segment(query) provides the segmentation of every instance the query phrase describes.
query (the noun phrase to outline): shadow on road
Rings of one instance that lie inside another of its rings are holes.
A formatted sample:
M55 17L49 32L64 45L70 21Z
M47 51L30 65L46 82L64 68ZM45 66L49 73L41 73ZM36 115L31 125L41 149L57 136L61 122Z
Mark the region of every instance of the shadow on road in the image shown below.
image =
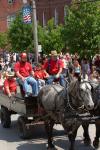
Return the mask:
M1 124L0 125L0 140L4 140L10 142L17 142L22 141L24 140L19 137L19 133L17 123L17 121L12 121L12 123L11 128L3 128ZM41 138L46 139L46 134L45 129L43 124L41 124L37 125L32 126L31 130L30 128L31 135L32 133L31 139L36 139ZM54 128L53 134L57 136L64 135L64 130L59 130L59 131L55 129Z
M17 150L34 150L32 149L37 150L46 150L47 149L46 146L46 141L43 141L43 139L37 139L39 140L35 139L37 140L31 139L33 140L27 143L23 144L22 144L17 147ZM62 136L57 137L59 136L55 137L54 142L55 145L58 150L69 150L69 142L67 138ZM75 144L75 146L76 150L93 150L95 149L91 146L85 147L81 140L77 140Z
M12 122L12 127L9 129L5 129L1 127L1 123L0 126L0 141L4 140L5 141L9 142L13 143L11 142L16 142L17 144L16 150L34 150L32 149L37 150L46 150L46 146L47 140L45 130L43 125L37 125L33 127L32 132L33 136L32 134L32 139L28 140L23 140L19 138L19 136L17 126L17 122L15 121ZM58 149L59 150L68 150L69 144L68 138L64 135L64 131L62 130L59 131L55 129L54 132L54 143ZM79 140L76 140L76 145L75 143L76 150L93 150L95 149L91 146L87 147L83 144L81 137L78 137Z

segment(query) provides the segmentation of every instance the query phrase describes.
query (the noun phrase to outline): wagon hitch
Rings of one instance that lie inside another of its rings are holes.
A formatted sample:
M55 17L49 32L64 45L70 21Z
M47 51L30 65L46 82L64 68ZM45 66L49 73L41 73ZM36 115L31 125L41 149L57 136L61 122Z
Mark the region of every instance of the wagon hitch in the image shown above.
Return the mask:
M76 119L83 123L86 122L91 123L89 124L94 124L96 120L99 120L100 118L100 116L94 116L89 113L86 113L82 114L72 114L65 116L65 119Z
M89 122L87 123L94 124L95 122L95 121L100 119L100 116L93 116L89 114L79 114L78 117L79 120L84 123L85 122Z

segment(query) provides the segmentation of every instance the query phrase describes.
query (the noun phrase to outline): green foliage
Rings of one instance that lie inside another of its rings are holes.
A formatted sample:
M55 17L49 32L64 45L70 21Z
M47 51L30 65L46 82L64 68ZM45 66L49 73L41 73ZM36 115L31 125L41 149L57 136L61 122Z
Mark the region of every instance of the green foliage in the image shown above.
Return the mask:
M7 34L5 33L0 33L0 48L5 48L8 44Z
M43 52L48 54L48 52L49 54L51 50L57 50L59 52L62 50L63 46L64 45L62 40L61 39L61 35L62 25L56 26L55 27L54 20L52 19L48 21L47 26L43 28L44 27L38 26L38 32L39 42L41 43L43 50Z
M92 2L84 3L82 0L79 5L71 4L73 5L69 8L67 8L67 12L68 14L65 20L65 25L62 31L62 38L65 43L70 49L72 53L76 52L76 50L79 54L84 55L84 54L89 55L97 53L98 50L99 52L100 46L100 2Z
M20 15L18 15L12 24L10 28L8 33L9 39L10 42L12 47L12 51L16 51L18 52L27 50L31 51L29 50L33 50L33 39L32 41L33 37L32 30L32 26L28 24L24 24L22 18L22 16Z
M29 49L27 50L32 50L33 48L33 39L32 26L28 24L27 26L27 24L23 24L22 20L22 18L19 14L11 26L8 33L10 44L11 42L12 50L15 51L23 51ZM60 51L63 47L63 42L61 40L61 31L62 27L61 25L57 26L54 25L54 21L53 19L49 21L48 22L48 23L46 27L44 29L43 27L39 25L38 28L38 33L39 43L41 43L43 51L48 54L50 51L56 49L58 51Z

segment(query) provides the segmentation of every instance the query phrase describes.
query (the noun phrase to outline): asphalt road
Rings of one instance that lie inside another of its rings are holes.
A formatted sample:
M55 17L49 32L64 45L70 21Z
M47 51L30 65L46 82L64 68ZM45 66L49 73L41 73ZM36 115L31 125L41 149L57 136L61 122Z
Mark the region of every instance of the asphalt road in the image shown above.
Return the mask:
M17 119L18 115L13 115L12 118L12 125L10 129L3 129L0 123L0 150L46 150L46 142L47 144L46 136L45 132L44 127L43 125L38 125L33 127L33 132L32 139L28 140L23 140L19 138L17 126ZM54 142L55 144L57 149L60 150L68 150L68 139L64 134L64 132L62 126L58 125L55 125L54 130L54 137L55 135ZM82 137L83 131L81 127L80 127L78 131L77 137L76 139L76 143L75 148L76 146L76 150L94 150L94 149L91 144L91 146L86 147L83 142L83 135ZM91 136L92 141L95 134L95 129L94 125L91 125L89 129L90 134ZM99 150L100 150L100 148L98 149Z

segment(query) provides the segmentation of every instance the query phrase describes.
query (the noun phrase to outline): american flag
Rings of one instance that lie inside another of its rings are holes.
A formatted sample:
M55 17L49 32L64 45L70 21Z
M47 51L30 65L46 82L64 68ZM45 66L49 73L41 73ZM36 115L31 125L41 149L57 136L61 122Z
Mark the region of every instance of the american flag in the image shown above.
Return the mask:
M23 22L27 24L30 24L32 22L31 17L31 7L30 6L26 6L24 7L23 8Z

